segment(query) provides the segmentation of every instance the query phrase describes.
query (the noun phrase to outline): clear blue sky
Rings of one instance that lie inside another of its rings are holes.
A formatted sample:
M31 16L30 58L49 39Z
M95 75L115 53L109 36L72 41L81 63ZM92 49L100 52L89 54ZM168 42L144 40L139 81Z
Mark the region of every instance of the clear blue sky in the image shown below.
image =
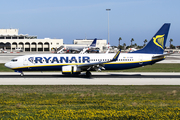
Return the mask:
M118 45L118 38L121 37L122 38L121 45L125 43L130 46L130 41L133 37L135 41L133 42L139 45L143 45L143 41L147 38L148 42L157 31L164 23L171 23L171 26L166 46L169 46L169 39L173 39L172 44L176 46L180 44L180 39L179 35L180 29L180 0L88 0L84 1L80 0L1 0L0 9L0 27L5 29L10 28L15 28L19 29L19 33L22 34L36 35L40 38L60 38L64 39L64 43L69 44L75 39L90 39L95 38L104 39L108 39L108 14L106 10L108 8L112 10L109 12L110 36L110 45Z

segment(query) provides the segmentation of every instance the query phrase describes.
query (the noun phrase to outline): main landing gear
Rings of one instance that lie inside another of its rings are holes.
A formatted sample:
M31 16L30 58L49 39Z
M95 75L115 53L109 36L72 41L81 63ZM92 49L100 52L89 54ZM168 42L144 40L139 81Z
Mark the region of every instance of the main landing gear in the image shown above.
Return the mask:
M20 75L22 78L24 76L23 72L21 72Z
M91 72L90 71L86 71L86 77L90 78L91 76Z

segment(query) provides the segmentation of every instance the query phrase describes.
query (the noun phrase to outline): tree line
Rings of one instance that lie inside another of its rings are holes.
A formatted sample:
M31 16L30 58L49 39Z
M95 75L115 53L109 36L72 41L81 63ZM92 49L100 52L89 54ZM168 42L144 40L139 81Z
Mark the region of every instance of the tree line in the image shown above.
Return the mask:
M147 41L148 42L146 38L144 41L142 42L144 42L143 46L140 46L135 43L133 45L134 39L133 38L130 40L131 44L130 46L126 46L126 43L123 43L123 45L120 44L120 42L122 39L120 36L118 40L119 42L118 49L125 49L123 50L130 48L142 49L145 45L146 46ZM172 49L175 49L175 46L172 44L173 40L174 39L170 39L169 43L170 41L170 47L168 48Z

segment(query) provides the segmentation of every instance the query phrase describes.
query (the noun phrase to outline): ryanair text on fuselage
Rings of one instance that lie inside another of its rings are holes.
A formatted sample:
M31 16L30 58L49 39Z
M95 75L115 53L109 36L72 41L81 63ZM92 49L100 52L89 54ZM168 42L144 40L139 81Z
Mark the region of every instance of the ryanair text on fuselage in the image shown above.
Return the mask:
M86 56L81 56L77 57L71 56L73 57L31 57L27 59L32 63L34 62L35 63L44 63L42 62L49 63L73 63L71 62L80 63L89 63L90 61L90 57Z

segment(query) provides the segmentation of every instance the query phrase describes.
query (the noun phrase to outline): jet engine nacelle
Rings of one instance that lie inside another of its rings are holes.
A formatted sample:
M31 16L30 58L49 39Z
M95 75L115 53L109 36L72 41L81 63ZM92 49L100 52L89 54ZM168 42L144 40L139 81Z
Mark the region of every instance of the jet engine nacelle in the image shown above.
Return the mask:
M76 66L63 66L62 69L62 74L80 74L81 73L81 69Z

